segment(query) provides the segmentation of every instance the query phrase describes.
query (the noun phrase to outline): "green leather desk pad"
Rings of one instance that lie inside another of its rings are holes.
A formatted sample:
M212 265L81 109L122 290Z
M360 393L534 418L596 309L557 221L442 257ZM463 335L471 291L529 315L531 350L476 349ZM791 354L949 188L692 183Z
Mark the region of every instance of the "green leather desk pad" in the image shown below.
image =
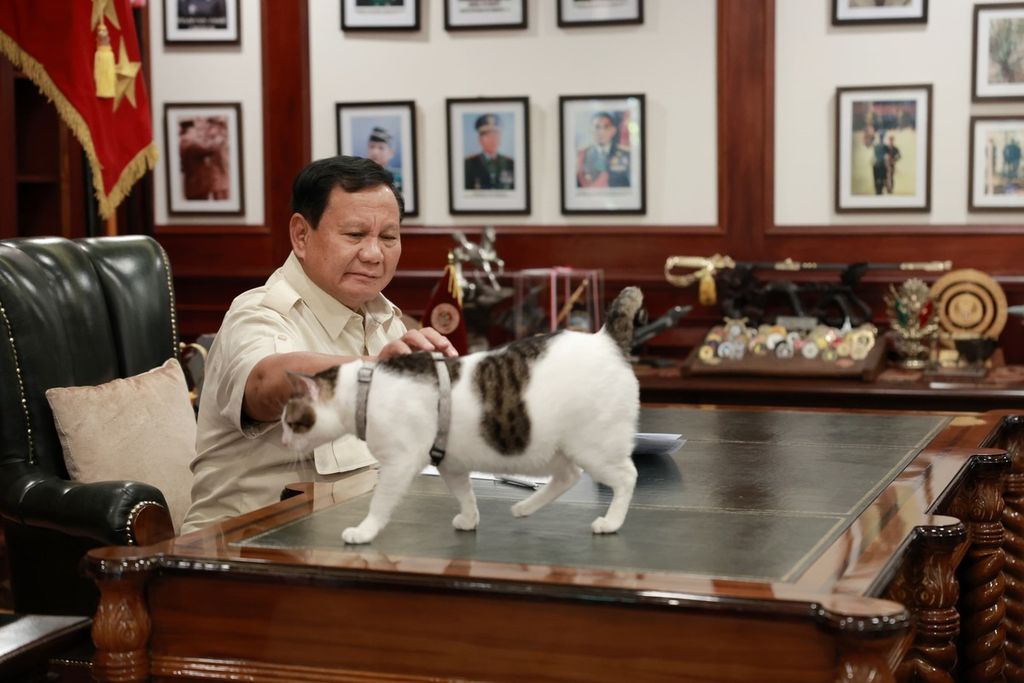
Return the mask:
M388 525L368 547L385 555L668 572L772 581L794 580L809 566L947 423L949 418L932 416L790 412L699 411L694 409L654 408L643 410L639 431L681 433L688 441L672 455L634 457L640 478L626 522L616 535L592 535L589 524L605 510L612 494L587 476L555 502L528 518L513 518L508 506L532 492L492 481L474 481L482 520L476 532L459 532L450 525L459 507L438 476L418 476ZM371 493L239 542L243 546L286 548L345 548L339 533L364 518Z

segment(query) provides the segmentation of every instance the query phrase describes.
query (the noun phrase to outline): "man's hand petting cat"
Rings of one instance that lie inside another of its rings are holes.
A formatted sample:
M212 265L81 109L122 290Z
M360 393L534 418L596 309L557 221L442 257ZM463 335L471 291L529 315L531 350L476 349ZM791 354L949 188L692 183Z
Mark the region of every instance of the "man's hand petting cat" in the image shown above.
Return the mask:
M399 339L390 342L382 348L378 356L378 360L385 360L392 357L419 351L438 351L449 357L458 356L458 352L450 341L438 331L430 327L425 327L417 330L409 330Z

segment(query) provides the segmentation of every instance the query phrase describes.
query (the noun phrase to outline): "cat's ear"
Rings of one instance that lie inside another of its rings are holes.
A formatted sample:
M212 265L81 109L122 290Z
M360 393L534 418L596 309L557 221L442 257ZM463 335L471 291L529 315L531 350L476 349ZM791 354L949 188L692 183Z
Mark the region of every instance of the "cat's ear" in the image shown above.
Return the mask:
M291 387L293 398L307 397L315 402L319 395L320 390L319 385L315 378L309 376L298 372L286 371Z

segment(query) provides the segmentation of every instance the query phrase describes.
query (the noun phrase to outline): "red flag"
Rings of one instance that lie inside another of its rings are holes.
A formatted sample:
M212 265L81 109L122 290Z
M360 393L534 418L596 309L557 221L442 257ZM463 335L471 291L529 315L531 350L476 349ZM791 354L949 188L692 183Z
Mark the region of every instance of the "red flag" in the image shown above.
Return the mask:
M423 325L432 327L446 336L461 354L465 354L468 348L466 328L462 305L462 292L454 265L450 264L445 268L441 279L432 292L422 320Z
M61 117L84 148L92 171L93 182L101 216L110 217L138 179L155 166L158 153L153 141L150 107L141 71L141 59L129 0L80 0L61 2L30 0L4 0L0 5L0 51L36 85L55 105Z

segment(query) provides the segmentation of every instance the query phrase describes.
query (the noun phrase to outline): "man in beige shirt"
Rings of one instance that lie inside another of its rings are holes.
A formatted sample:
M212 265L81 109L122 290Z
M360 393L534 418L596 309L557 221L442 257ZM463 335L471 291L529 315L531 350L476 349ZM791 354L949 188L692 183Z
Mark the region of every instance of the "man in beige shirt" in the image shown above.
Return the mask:
M193 463L192 503L182 527L183 534L278 501L283 487L292 482L321 480L375 463L365 444L351 435L317 448L312 454L297 454L281 446L280 413L291 392L286 371L314 373L339 364L366 357L383 359L415 350L437 350L454 357L456 350L444 336L432 329L406 330L397 308L380 293L393 277L401 254L400 226L403 202L384 169L370 161L353 157L334 157L313 162L301 171L294 182L289 230L293 253L263 286L244 293L232 302L209 354L198 421L197 456Z

